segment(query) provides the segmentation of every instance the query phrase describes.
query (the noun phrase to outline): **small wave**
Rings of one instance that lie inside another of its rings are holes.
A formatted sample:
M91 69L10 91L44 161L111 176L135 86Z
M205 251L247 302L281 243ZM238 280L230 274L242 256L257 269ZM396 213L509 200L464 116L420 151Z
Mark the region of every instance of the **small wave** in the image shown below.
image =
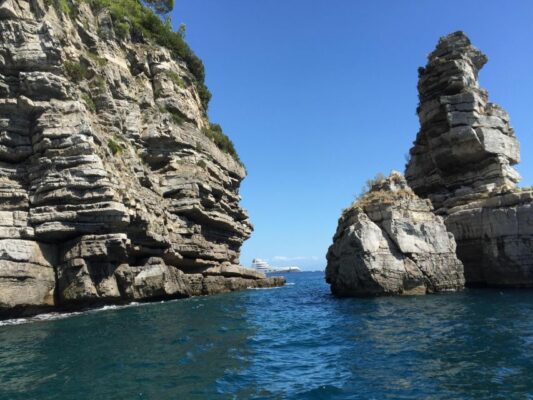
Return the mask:
M24 318L20 318L18 319L12 319L8 320L0 321L0 327L2 326L17 325L22 324L28 322L28 319Z
M296 284L293 282L288 282L290 283L286 283L285 286L293 286Z
M119 308L117 305L107 305L102 307L98 309L95 309L101 311L111 310Z
M202 296L198 297L193 297L186 299L177 299L163 300L159 302L152 302L140 303L135 301L127 304L115 305L111 304L96 308L81 310L83 311L63 312L55 312L39 314L34 316L21 318L16 318L0 321L0 327L7 326L19 325L28 323L43 322L68 318L82 314L86 314L120 309L132 307L144 306L148 306L156 304L167 303L186 300L193 301L202 300ZM249 287L248 290L263 290L280 289L281 287L254 288ZM288 283L284 286L291 286L295 283ZM200 304L196 307L202 307L204 304Z
M79 315L99 312L131 307L148 305L153 303L144 303L132 302L127 304L121 305L107 305L93 309L89 309L81 311L65 312L55 312L39 314L31 317L8 319L9 320L0 321L0 327L5 326L10 326L38 322L43 322L56 320L68 318Z
M7 319L9 320L0 321L0 327L4 326L8 326L19 325L27 323L48 321L60 319L79 314L82 312L63 313L59 313L55 312L51 313L40 314L32 317L23 318Z

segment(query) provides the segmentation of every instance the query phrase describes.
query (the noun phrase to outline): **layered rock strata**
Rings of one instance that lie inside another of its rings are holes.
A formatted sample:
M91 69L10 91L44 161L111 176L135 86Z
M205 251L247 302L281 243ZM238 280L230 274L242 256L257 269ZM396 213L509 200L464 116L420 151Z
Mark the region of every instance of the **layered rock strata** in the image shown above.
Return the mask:
M420 103L417 110L421 127L410 153L410 159L406 168L406 177L409 184L419 196L431 199L438 213L444 217L447 227L456 237L458 255L465 265L466 284L474 286L533 286L533 210L531 206L533 192L515 187L520 178L513 166L520 161L519 143L509 123L509 116L501 107L489 102L487 91L479 87L478 74L487 61L487 57L472 45L464 32L456 32L440 39L436 49L429 55L426 67L420 68L418 86Z
M239 205L239 186L245 175L243 165L221 150L202 132L209 124L195 85L195 79L184 62L171 55L169 51L139 38L118 38L113 29L113 21L105 9L94 13L86 2L80 2L73 17L61 13L42 0L0 0L0 317L34 313L52 308L125 301L180 297L283 284L283 279L271 279L238 266L240 247L253 231L247 215Z
M338 223L338 227L327 255L326 281L330 283L333 294L340 296L406 295L458 290L464 287L463 265L455 255L456 246L453 236L447 231L442 219L432 212L431 201L418 198L409 187L401 174L393 172L388 178L375 182L367 193L344 211Z

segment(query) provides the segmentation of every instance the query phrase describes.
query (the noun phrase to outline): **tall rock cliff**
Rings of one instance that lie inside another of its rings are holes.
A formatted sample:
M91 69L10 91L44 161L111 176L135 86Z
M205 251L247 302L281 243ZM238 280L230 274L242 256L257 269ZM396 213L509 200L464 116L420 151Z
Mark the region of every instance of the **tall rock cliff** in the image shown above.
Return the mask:
M433 214L430 200L420 198L409 188L405 179L401 174L393 172L389 177L375 181L366 193L350 207L344 211L339 221L336 233L327 255L326 281L331 285L332 293L339 296L403 295L422 294L442 291L461 290L464 285L463 265L457 258L455 253L456 247L453 236L447 231L442 218Z
M429 55L426 67L419 69L419 81L418 86L420 103L417 110L421 127L410 153L410 159L406 168L406 177L409 184L419 196L431 199L438 213L444 216L446 225L456 238L458 256L464 262L466 282L471 285L512 286L533 286L533 226L532 191L519 189L515 186L521 177L512 166L520 161L519 143L509 123L509 116L501 107L488 101L488 93L478 85L478 73L487 61L487 57L472 45L464 32L456 32L440 39L436 49Z
M283 283L238 266L240 247L252 230L247 214L239 205L239 186L245 175L244 167L220 144L221 130L209 123L198 89L198 81L186 62L133 29L124 29L124 22L115 21L106 8L94 8L84 1L77 2L74 11L53 6L54 1L34 0L0 0L0 316L40 312L48 308L207 294L254 286L278 285Z

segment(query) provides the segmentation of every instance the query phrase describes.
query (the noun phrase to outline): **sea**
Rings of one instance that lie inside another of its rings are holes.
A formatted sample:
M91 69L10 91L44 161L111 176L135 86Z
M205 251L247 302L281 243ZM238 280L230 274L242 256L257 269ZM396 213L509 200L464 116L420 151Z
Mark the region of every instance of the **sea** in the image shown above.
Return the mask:
M331 296L322 271L287 274L287 285L281 288L253 290L157 303L116 306L72 314L47 314L34 318L0 322L0 399L288 399L533 399L533 290L468 289L462 292L412 297L392 297L339 299Z

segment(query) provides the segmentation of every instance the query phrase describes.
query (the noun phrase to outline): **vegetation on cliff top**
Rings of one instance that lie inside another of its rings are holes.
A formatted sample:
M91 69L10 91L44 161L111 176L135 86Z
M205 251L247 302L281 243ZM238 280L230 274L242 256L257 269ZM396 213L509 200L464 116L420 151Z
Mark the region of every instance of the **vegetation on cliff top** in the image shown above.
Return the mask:
M61 13L75 18L77 7L82 1L88 3L94 11L98 12L103 9L108 9L113 20L115 32L118 37L125 38L130 34L135 37L140 35L170 50L174 56L185 61L189 69L196 79L196 87L203 107L206 112L211 95L204 82L205 78L205 72L203 63L193 52L184 40L183 27L174 32L169 18L162 20L159 15L166 14L172 10L175 0L46 0L49 6L54 6ZM204 128L202 132L224 152L231 156L242 165L242 162L239 157L232 141L223 131L219 124L210 124L208 128ZM83 65L73 62L66 62L65 67L68 75L75 81L80 81L86 77L87 71ZM184 83L177 73L169 71L169 76L178 86L183 87ZM180 125L184 122L183 117L177 113L170 112L173 121ZM94 103L87 95L84 99L90 111L96 109ZM100 65L104 65L106 60L99 58L97 54L88 55ZM109 145L112 150L118 148L117 146Z
M156 43L170 50L175 57L184 60L197 82L196 88L204 110L207 111L211 95L205 84L205 71L203 63L191 49L185 41L183 35L183 30L173 31L171 21L168 17L163 21L156 13L165 14L171 11L174 5L174 0L148 0L143 2L139 0L47 0L47 4L55 6L57 10L64 14L74 17L76 13L77 5L85 1L96 11L108 9L114 22L116 34L120 37L125 37L128 33L132 33L136 36L141 36Z
M242 162L239 157L233 143L229 137L224 133L220 125L215 123L211 123L209 128L203 128L203 133L210 139L224 152L230 155L238 162L242 165Z

